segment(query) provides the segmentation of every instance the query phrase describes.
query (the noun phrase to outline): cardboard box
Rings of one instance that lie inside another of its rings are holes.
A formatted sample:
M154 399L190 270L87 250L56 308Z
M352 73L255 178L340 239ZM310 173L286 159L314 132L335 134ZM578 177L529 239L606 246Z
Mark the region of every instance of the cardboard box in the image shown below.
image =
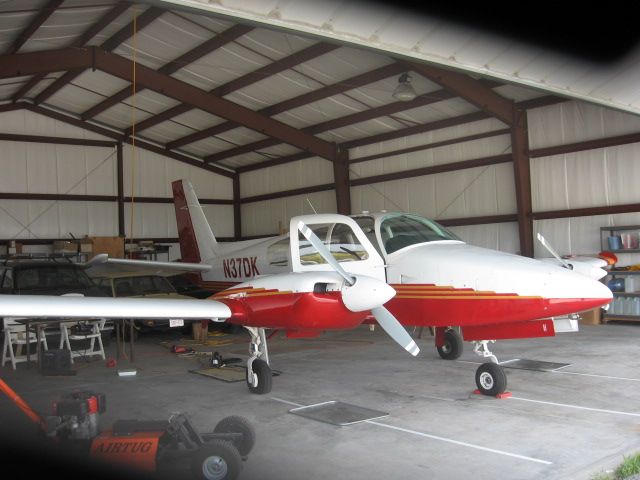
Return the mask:
M580 313L581 321L582 324L591 325L598 325L602 323L601 318L601 308L598 308L591 310Z
M9 241L7 245L7 254L10 255L20 254L23 253L23 246L22 244L15 241Z
M93 242L90 238L85 238L81 240L80 239L79 248L80 253L92 253L93 251Z
M92 241L93 254L107 253L110 258L124 258L124 237L114 236L116 237L89 237Z

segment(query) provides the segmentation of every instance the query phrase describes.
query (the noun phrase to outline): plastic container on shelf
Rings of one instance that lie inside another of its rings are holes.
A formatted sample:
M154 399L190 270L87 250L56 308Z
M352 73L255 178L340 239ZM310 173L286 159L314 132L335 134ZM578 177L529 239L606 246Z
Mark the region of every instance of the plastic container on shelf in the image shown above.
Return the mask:
M622 249L622 240L620 235L616 235L614 236L610 236L608 237L608 241L609 249L612 250L618 250Z
M640 315L640 298L636 297L634 297L632 303L633 306L632 311L632 315L636 315L636 316Z

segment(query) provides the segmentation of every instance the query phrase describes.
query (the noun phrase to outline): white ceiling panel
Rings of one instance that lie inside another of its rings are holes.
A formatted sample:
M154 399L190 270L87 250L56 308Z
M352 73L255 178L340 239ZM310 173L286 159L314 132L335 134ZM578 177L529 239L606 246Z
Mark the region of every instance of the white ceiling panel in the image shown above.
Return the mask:
M315 43L315 40L281 32L261 28L257 28L239 38L236 42L247 49L263 56L274 60L285 57L303 49Z
M47 104L66 111L75 112L82 112L104 99L104 97L88 90L77 86L73 84L69 84L45 101Z
M93 6L85 6L81 8L70 8L69 2L64 2L64 8L57 8L53 13L20 50L20 52L37 51L37 50L63 48L69 45L109 10L114 6L104 4Z
M257 110L297 96L322 87L323 85L309 77L297 72L301 66L297 66L295 70L287 70L276 75L270 76L249 86L228 95L225 98L253 110Z
M119 78L98 70L85 69L82 73L72 80L72 83L77 86L100 95L104 98L109 97L124 88L131 85L130 83Z

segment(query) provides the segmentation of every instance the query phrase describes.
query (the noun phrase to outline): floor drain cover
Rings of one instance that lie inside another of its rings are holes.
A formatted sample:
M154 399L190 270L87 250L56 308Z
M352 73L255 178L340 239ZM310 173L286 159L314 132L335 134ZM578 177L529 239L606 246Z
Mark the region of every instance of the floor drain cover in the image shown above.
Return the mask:
M565 367L572 365L568 363L561 363L541 361L534 360L520 359L515 359L513 360L508 360L500 363L500 365L506 368L524 369L529 370L541 371L545 371L545 372L558 370Z
M294 414L322 422L340 426L344 426L373 419L381 418L390 415L386 412L380 411L336 401L331 401L292 409L288 412Z

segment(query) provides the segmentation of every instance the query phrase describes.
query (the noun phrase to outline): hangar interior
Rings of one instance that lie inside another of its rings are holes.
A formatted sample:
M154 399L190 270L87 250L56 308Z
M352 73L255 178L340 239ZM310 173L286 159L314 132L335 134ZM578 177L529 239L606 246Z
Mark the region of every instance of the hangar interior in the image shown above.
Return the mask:
M599 72L599 67L435 21L372 9L364 15L359 4L311 8L307 2L20 0L0 3L0 255L19 245L23 254L54 251L54 242L87 237L115 237L170 246L168 259L181 258L170 182L185 178L193 184L215 236L221 243L283 234L292 216L315 213L413 212L438 221L469 244L536 258L551 256L534 237L540 232L561 255L598 253L607 247L604 228L640 225L638 193L640 142L640 98L632 80L640 63L631 58L616 71ZM507 359L533 346L531 355L568 361L585 347L587 359L579 370L538 388L553 391L538 414L524 411L535 401L518 400L503 408L466 395L460 369L476 358L467 351L457 366L437 364L446 383L419 378L427 367L402 366L402 357L378 331L330 334L327 342L275 339L273 353L283 374L277 380L289 400L245 398L241 387L214 384L183 377L168 351L162 368L153 362L152 346L140 345L138 382L165 394L161 381L164 372L177 382L201 423L211 398L222 410L237 408L258 425L258 434L286 438L291 468L271 465L276 446L260 438L242 478L297 478L310 467L310 478L325 476L334 456L354 456L340 464L347 478L375 478L375 470L360 463L379 447L369 438L377 435L396 461L382 467L385 478L407 478L407 472L439 478L463 478L469 472L438 461L456 441L482 445L482 435L469 438L467 432L505 422L487 437L495 441L473 451L474 460L488 466L473 474L488 479L504 468L509 478L584 478L637 447L638 413L632 401L640 393L631 346L624 339L637 333L634 324L588 326L577 342L558 338L548 347L542 340L507 342ZM356 402L361 379L371 402L402 417L391 431L370 423L350 442L345 431L324 426L306 433L281 407L324 401L337 396ZM141 401L143 394L123 384L108 386L114 373L95 363L69 381L113 389L114 406L144 417L144 408L127 406L122 394ZM44 408L38 392L59 393L60 384L21 367L15 373L3 368L3 376L25 388L27 398ZM410 460L402 459L402 445L406 434L451 440L443 445L420 445ZM525 434L521 458L504 466L500 456L485 461L481 448L505 451ZM537 397L536 374L514 370L509 374L527 384L516 397ZM392 94L407 73L416 96L397 100ZM569 460L593 449L599 434L611 442L591 459ZM572 427L572 438L542 446L547 438ZM582 381L594 381L599 396L581 397ZM640 260L637 251L620 253L620 265L632 265ZM575 424L555 418L563 412L557 403L576 411ZM307 442L322 450L320 467L303 447ZM168 396L156 409L164 414L175 410ZM373 338L385 351L361 350ZM312 395L313 381L326 382L325 390ZM450 430L439 435L436 427L445 417ZM425 409L431 409L432 420L417 419ZM314 377L304 377L305 369L314 369Z

